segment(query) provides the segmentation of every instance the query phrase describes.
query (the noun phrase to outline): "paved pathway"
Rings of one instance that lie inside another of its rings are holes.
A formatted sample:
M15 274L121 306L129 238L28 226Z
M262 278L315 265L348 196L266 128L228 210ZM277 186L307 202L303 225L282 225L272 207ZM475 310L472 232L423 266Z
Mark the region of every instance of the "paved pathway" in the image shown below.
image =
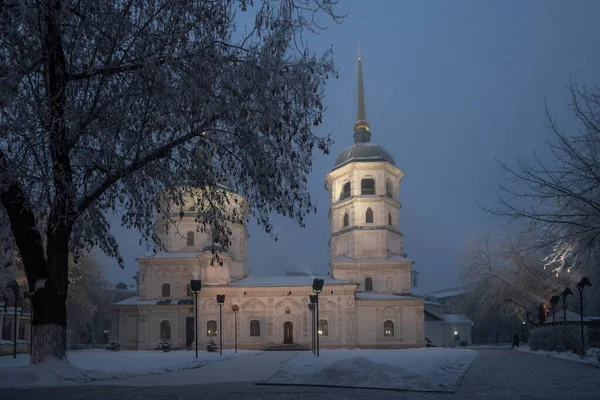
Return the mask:
M240 400L256 399L267 400L332 399L363 400L395 399L418 400L483 400L526 399L595 400L600 399L600 369L585 364L508 350L491 350L485 349L480 352L455 394L402 392L394 391L284 386L262 386L245 383L197 384L186 386L181 385L144 387L135 386L89 385L70 387L27 389L14 389L0 395L3 400L24 400L33 399L56 400L93 400L97 399L134 400L138 399L175 400L209 399ZM246 374L262 374L253 370L252 357L246 357L249 369L242 373ZM224 365L228 360L211 366ZM171 374L165 374L159 379L165 379ZM283 358L286 353L277 353ZM155 382L159 377L154 375ZM194 371L199 372L202 368Z

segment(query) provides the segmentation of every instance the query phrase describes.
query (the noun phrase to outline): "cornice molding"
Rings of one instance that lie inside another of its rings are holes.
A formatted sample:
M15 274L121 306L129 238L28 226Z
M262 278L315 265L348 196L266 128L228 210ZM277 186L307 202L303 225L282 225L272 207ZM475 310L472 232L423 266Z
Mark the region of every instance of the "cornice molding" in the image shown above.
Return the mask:
M334 232L330 235L332 237L339 236L346 233L357 230L360 231L375 231L386 230L396 234L403 238L405 236L401 232L391 228L386 225L382 226L381 224L377 226L351 226L338 231Z
M381 161L374 162L358 161L350 162L347 164L330 172L326 176L326 181L339 178L345 175L354 171L362 171L385 170L393 175L400 181L401 181L404 175L403 171L397 167L387 162Z
M424 299L399 299L397 300L355 300L356 306L370 306L374 307L387 306L399 306L397 305L406 306L424 306Z
M331 262L332 267L333 269L348 270L379 270L388 269L392 270L399 269L410 269L414 263L411 259L406 261L388 262L373 262L371 261L363 263L359 262L348 263L346 262Z
M402 204L393 199L390 198L385 195L355 195L343 200L340 200L331 204L330 209L331 211L346 207L350 204L355 203L366 203L383 202L387 203L395 208L400 209L402 206Z

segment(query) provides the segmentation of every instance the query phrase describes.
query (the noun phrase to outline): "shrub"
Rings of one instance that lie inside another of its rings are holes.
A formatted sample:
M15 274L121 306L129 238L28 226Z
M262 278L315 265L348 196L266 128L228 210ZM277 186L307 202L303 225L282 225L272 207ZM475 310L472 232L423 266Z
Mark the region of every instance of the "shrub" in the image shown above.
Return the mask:
M121 350L122 346L116 339L110 339L108 343L104 346L107 351L111 351L116 352Z
M156 350L161 350L167 352L171 350L171 343L169 340L165 339L160 339L155 349Z
M215 352L218 350L218 346L217 345L213 339L208 339L206 343L206 344L205 348L207 352Z
M553 326L545 326L534 329L530 332L529 343L530 349L534 351L539 350L565 352L570 351L581 355L581 340L579 327L574 325L555 325Z

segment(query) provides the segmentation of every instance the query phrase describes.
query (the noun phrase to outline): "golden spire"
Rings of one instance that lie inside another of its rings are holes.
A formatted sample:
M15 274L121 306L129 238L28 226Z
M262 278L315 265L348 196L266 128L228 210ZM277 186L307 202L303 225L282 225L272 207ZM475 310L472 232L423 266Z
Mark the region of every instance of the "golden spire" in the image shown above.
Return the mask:
M357 117L357 121L354 126L355 138L355 142L362 142L369 141L370 137L370 133L367 137L362 137L367 135L359 135L361 137L358 141L356 133L363 131L370 131L370 126L366 119L366 110L364 94L364 88L362 68L362 58L360 55L358 58L358 98Z

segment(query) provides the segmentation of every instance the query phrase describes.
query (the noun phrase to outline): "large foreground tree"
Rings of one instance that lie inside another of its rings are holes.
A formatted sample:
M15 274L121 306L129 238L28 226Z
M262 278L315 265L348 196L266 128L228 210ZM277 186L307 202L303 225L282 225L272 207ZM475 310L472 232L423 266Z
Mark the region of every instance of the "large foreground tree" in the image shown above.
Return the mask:
M328 137L316 137L311 130L322 121L324 82L334 71L329 52L317 57L305 48L301 32L318 29L318 13L337 19L332 10L333 0L267 0L254 4L247 0L81 1L31 1L7 0L0 3L0 139L0 217L9 219L11 236L21 255L32 296L34 316L31 363L37 363L49 356L65 360L69 254L76 258L96 245L122 262L106 216L109 212L119 216L123 225L138 229L146 240L156 240L153 225L155 213L193 193L198 204L198 224L224 230L219 211L228 198L213 187L226 177L230 186L248 199L253 215L270 232L269 214L276 211L301 223L313 207L305 186L314 147L327 151ZM201 188L192 193L186 187Z

